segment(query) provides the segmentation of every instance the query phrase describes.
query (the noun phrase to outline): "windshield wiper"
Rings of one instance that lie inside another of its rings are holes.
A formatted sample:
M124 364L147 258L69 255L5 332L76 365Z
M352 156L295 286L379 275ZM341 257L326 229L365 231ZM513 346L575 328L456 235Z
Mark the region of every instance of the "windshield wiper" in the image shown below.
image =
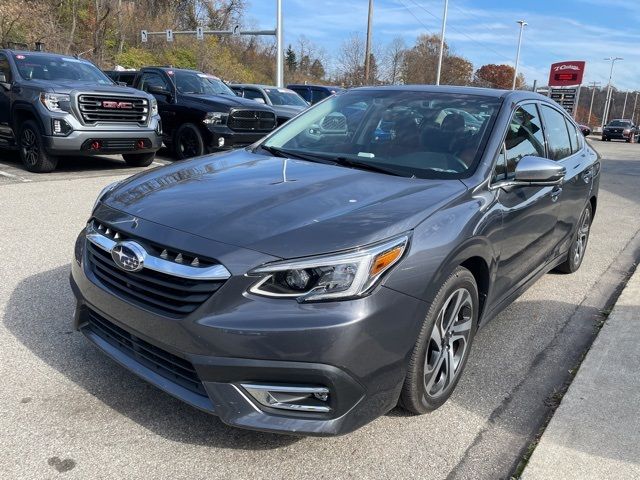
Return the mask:
M277 157L288 158L292 158L304 160L319 163L329 164L336 165L337 162L314 155L310 155L294 151L287 150L262 144L259 147Z
M336 164L346 167L355 168L374 172L404 177L414 177L406 173L389 167L385 167L343 157L336 157L332 159L336 162Z

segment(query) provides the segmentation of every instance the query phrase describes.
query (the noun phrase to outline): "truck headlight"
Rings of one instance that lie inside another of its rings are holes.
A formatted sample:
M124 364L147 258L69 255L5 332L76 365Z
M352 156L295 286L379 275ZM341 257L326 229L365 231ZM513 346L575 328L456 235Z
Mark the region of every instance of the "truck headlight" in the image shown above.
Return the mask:
M409 234L394 239L349 252L311 257L295 260L270 263L250 271L247 275L262 277L248 290L252 293L273 298L294 298L300 302L346 299L361 296L371 291L386 272L399 262L408 246Z
M150 101L151 111L151 116L159 115L158 114L158 104L156 98L152 97L151 97Z
M228 113L224 112L208 112L204 118L203 123L210 125L222 125L226 124Z
M70 112L70 96L67 94L59 94L42 92L40 95L40 99L43 105L49 110L55 112Z

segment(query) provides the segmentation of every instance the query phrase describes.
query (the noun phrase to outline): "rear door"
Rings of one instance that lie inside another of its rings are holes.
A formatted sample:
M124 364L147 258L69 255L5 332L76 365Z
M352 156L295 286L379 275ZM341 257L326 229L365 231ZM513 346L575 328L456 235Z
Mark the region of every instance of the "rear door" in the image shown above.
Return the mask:
M496 237L496 244L499 255L495 286L495 297L499 303L548 262L557 242L556 223L558 214L557 199L557 192L553 186L507 186L514 179L516 166L523 157L529 155L546 157L545 139L541 120L537 105L533 102L519 105L513 113L496 166L490 187L497 197L497 202L503 218L502 230Z
M558 221L556 226L558 241L554 251L555 256L562 254L568 250L575 229L586 203L589 199L594 173L594 159L585 147L583 136L564 112L552 106L544 104L540 105L548 149L548 158L562 164L567 170L558 201Z
M13 76L8 58L5 54L0 53L0 83L3 83L0 86L0 145L6 145L12 142L13 136L10 123L12 98L11 85L13 81Z

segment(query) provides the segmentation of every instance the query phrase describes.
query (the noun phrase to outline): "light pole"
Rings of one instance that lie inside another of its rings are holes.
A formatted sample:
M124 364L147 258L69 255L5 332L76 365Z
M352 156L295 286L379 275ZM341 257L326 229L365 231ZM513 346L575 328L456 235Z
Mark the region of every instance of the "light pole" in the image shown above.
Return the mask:
M635 92L635 97L633 110L632 115L632 123L635 123L635 119L636 109L638 97L638 92Z
M625 118L626 108L627 101L628 95L628 91L625 92L625 97L623 107L622 117L623 119Z
M368 14L367 31L365 50L365 59L364 63L365 69L365 76L364 83L369 84L370 73L371 65L371 42L372 30L373 8L373 0L369 0Z
M276 17L276 32L277 54L277 63L276 68L277 72L276 77L276 85L280 88L284 87L284 65L283 36L284 34L283 29L282 6L282 0L277 0Z
M600 82L594 82L591 82L592 89L592 93L589 111L588 120L586 124L591 125L591 119L593 106L595 93L596 89L596 86L600 84Z
M519 62L521 47L523 33L524 27L528 25L526 21L522 20L517 21L520 27L517 50L515 64L513 82L512 86L512 90L515 90L518 72Z
M610 74L607 86L607 93L605 102L601 128L604 129L609 113L611 96L611 86L613 70L615 62L619 60L623 60L623 57L609 57L604 59L611 62Z
M448 0L444 0L444 9L442 23L440 43L438 62L437 65L436 80L435 84L440 85L443 58L445 38L446 25L448 10Z

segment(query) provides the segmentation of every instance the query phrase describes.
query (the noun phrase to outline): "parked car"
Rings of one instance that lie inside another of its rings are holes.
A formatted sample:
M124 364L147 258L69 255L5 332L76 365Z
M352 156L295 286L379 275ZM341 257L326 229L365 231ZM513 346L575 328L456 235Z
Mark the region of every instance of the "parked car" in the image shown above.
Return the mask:
M128 165L137 167L150 165L162 142L162 129L156 101L152 96L136 90L116 85L95 66L87 60L51 53L0 49L0 147L16 148L26 169L35 172L49 172L55 169L60 156L75 155L89 156L109 154L121 154Z
M238 96L256 101L263 104L269 105L276 113L279 125L289 120L302 111L309 107L309 103L292 90L271 86L248 84L231 84L230 87Z
M302 435L332 435L350 432L399 405L417 415L436 409L450 397L465 367L478 325L482 326L550 269L574 273L582 264L597 203L601 162L572 119L553 101L536 93L463 87L395 86L354 89L333 97L291 120L251 148L166 166L108 186L101 192L87 225L77 239L71 282L77 301L75 327L118 363L160 388L236 427ZM453 109L486 119L478 131L465 130L465 119ZM379 140L375 133L382 121L394 121L394 134ZM438 125L435 121L443 110L452 110Z
M602 141L609 141L612 139L620 139L624 140L628 143L632 143L635 141L637 134L637 127L631 120L619 119L613 119L604 128L602 134Z
M336 86L315 85L299 84L291 84L286 86L287 88L294 91L310 104L314 104L328 97L344 90L343 88Z
M276 127L276 115L273 109L266 105L261 105L254 101L240 98L224 83L218 78L198 71L165 67L146 67L137 72L131 86L151 94L158 100L158 106L164 129L163 142L172 149L177 158L183 159L217 151L221 151L246 146L257 141ZM131 72L114 72L108 72L115 81L130 81Z
M591 129L589 126L581 124L578 125L578 126L582 134L586 137L591 134Z

